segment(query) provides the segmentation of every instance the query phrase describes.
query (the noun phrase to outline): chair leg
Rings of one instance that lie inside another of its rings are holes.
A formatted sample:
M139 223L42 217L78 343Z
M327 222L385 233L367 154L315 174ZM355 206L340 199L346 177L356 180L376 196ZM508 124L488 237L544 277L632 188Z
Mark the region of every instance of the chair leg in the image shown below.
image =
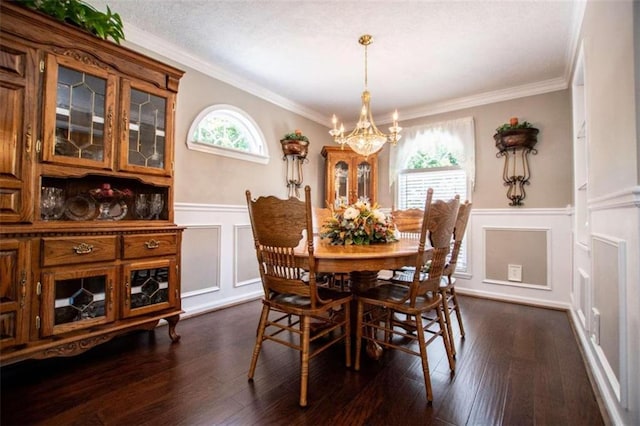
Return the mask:
M302 335L301 350L302 348L301 357L301 372L300 395L300 400L299 405L304 408L307 404L308 375L309 373L309 355L310 333L310 317L306 315L302 317Z
M346 363L346 367L351 367L351 316L350 312L351 308L350 306L351 302L348 302L343 305L343 307L345 318L345 341Z
M456 353L451 319L450 312L449 304L447 298L447 290L442 290L440 291L442 298L442 308L443 308L446 325L446 330L448 334L449 341L452 355L455 357Z
M449 363L450 369L453 373L455 370L455 360L452 353L448 334L446 330L444 321L444 317L441 306L437 305L436 308L436 312L438 320L440 327L440 333L443 339L444 344L448 359Z
M450 290L455 311L459 325L461 337L464 338L465 336L465 332L464 328L461 314L460 307L457 297L456 292L454 287L451 287Z
M270 309L267 305L263 305L261 316L257 331L256 341L253 352L249 371L248 376L249 380L253 380L253 378L255 371L263 340Z
M427 401L429 402L433 401L432 384L431 386L430 374L427 356L427 351L421 315L415 315L416 327L416 332L418 340L422 364L423 373L427 396Z
M355 365L355 370L358 371L360 370L360 363L362 343L362 336L363 308L363 304L360 300L357 303L356 328L356 342Z

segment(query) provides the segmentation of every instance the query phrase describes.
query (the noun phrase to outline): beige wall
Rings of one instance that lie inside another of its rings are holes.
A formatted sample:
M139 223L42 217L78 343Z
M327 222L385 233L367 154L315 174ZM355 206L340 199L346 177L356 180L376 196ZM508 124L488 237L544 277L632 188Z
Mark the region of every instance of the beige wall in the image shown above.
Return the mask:
M176 149L175 202L180 203L195 203L245 205L244 191L249 188L253 193L286 196L285 167L279 141L284 134L299 128L311 140L307 162L303 167L304 183L311 186L313 203L322 204L324 187L324 160L320 153L322 146L334 144L328 133L330 122L328 117L326 127L227 84L135 45L136 50L170 63L186 71L180 83L176 117ZM547 208L564 207L572 203L572 163L571 98L568 90L555 92L485 105L400 122L401 126L406 128L420 124L470 116L474 116L476 132L476 186L472 197L475 208L507 208L509 202L502 181L503 158L497 159L493 136L496 128L515 116L530 122L540 129L537 146L538 154L530 156L531 178L524 204L525 208ZM258 124L266 138L271 160L267 166L186 149L187 130L199 112L210 105L219 103L230 104L247 112ZM389 187L388 172L389 150L394 148L386 145L379 155L379 205L386 207L393 205L393 192Z
M504 229L485 229L485 247L487 248L485 256L485 275L487 279L502 281L508 281L508 271L507 264L522 265L522 284L531 285L548 286L547 277L547 248L548 244L547 237L547 230L533 229L518 229L514 230Z
M476 186L472 198L475 208L507 208L509 201L506 196L506 189L503 185L502 176L504 158L496 158L497 151L493 137L496 128L508 121L510 117L519 117L520 121L529 121L540 130L537 146L538 155L530 155L531 184L525 188L527 195L523 206L527 208L544 208L565 207L572 203L572 178L573 166L572 161L571 98L568 90L554 92L465 109L402 122L401 125L406 128L424 123L430 123L470 116L474 117L475 124ZM387 146L383 151L380 162L380 205L391 205L394 195L388 189L388 153L391 147Z
M257 195L271 194L283 197L287 195L285 180L285 163L282 159L280 140L284 134L300 129L310 139L309 160L303 167L304 184L311 185L313 201L318 204L324 197L318 192L322 190L322 181L319 177L322 172L321 151L323 139L328 139L328 129L314 122L224 83L193 70L188 70L181 81L178 102L176 132L176 202L185 203L229 204L236 205L245 204L244 192L247 188ZM230 104L247 112L256 122L264 134L268 147L270 162L266 165L223 157L187 149L186 140L189 127L200 111L212 104Z
M587 129L588 139L597 143L590 143L589 162L589 188L591 197L601 197L638 183L638 143L636 129L635 82L634 76L633 45L634 24L631 2L590 2L585 12L583 27L583 37L585 72L585 86Z

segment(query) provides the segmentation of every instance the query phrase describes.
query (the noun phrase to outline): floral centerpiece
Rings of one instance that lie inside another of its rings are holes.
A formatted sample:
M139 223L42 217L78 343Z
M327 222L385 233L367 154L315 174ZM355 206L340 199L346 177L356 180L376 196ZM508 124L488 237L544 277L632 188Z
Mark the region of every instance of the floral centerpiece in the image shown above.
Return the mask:
M324 223L322 228L321 237L329 239L332 245L366 245L376 243L389 243L397 240L395 233L395 226L390 217L388 217L379 209L377 205L372 206L367 202L359 201L354 204L334 212L333 216Z

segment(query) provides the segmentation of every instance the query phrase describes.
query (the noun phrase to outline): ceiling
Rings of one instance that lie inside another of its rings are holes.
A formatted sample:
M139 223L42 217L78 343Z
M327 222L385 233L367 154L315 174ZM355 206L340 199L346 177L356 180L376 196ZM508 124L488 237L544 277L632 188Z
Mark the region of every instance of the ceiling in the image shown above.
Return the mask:
M106 12L106 4L123 18L126 42L147 48L328 126L333 113L350 125L356 120L364 87L364 47L357 42L362 34L372 34L373 42L368 49L368 87L371 93L371 107L377 122L388 122L394 109L398 109L400 121L425 115L567 88L584 1L403 1L360 1L174 0L87 0L98 9Z

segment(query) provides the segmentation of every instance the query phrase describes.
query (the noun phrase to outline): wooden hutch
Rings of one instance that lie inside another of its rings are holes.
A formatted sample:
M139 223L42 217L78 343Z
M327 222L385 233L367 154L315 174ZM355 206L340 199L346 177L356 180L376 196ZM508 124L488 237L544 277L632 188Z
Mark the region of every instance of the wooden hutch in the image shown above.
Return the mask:
M358 154L347 146L343 147L337 146L324 146L321 153L325 158L325 207L337 208L341 205L351 204L361 199L368 200L372 205L377 202L377 178L378 156L377 152L366 157Z
M0 206L0 362L3 366L23 359L74 355L134 329L152 329L165 318L172 341L180 339L175 330L181 311L179 268L182 230L174 224L173 195L174 115L179 81L184 72L15 4L2 1L0 5Z

